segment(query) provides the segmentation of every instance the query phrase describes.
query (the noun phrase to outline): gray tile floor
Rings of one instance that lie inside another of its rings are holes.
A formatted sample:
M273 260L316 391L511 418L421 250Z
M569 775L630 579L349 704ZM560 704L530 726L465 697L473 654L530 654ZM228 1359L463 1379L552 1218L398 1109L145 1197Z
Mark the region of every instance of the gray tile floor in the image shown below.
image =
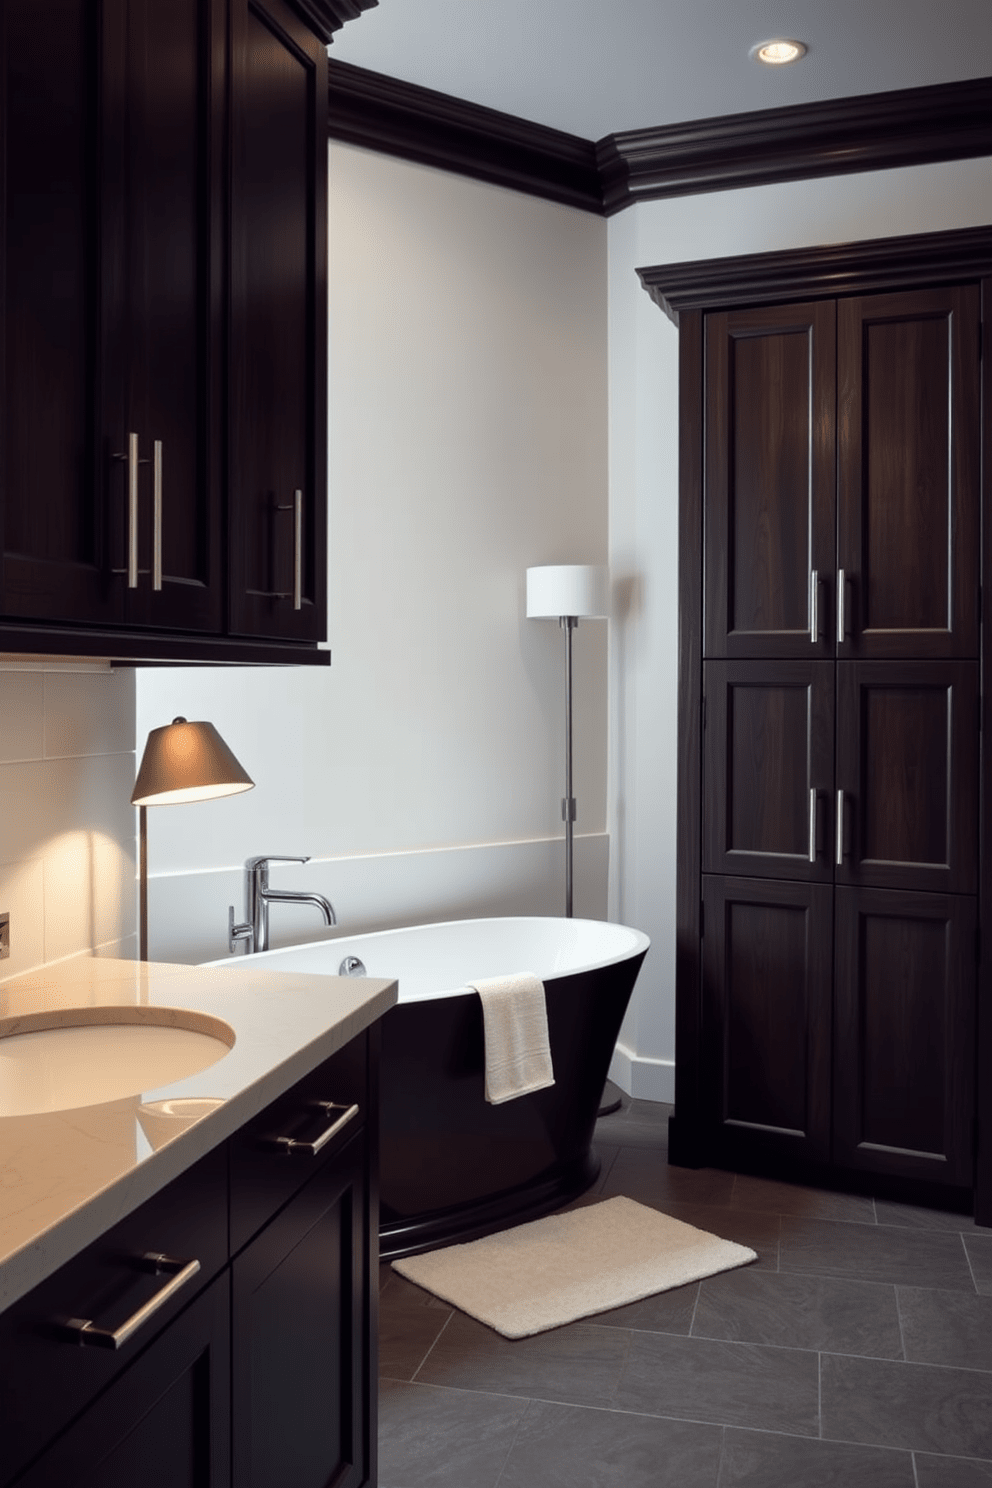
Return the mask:
M624 1194L758 1251L756 1264L528 1339L510 1342L383 1268L381 1281L380 1488L818 1488L865 1484L872 1488L992 1488L992 1230L979 1230L969 1219L879 1200L834 1194L715 1171L668 1168L665 1148L668 1107L625 1100L623 1111L599 1121L596 1142L604 1163L597 1194Z

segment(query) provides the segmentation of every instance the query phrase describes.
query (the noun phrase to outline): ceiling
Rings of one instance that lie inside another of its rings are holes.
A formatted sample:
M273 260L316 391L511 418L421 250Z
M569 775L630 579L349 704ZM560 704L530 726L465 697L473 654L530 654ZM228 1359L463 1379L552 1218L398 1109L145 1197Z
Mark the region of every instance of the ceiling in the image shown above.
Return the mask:
M497 0L379 0L379 4L337 32L331 57L593 140L616 132L740 112L992 75L992 0ZM803 61L774 69L749 60L751 46L777 36L802 40L810 49Z

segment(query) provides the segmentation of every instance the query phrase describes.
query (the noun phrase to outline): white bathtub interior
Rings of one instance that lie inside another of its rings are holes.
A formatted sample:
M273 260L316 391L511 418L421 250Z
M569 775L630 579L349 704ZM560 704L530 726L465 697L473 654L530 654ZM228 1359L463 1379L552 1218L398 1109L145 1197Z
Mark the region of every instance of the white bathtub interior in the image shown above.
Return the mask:
M546 981L553 976L585 971L623 961L649 947L648 937L629 927L601 921L544 917L464 920L401 928L361 936L332 938L252 955L247 961L276 970L315 974L336 974L345 956L358 956L371 976L396 978L399 984L399 1000L403 1003L468 993L468 980L531 971ZM220 967L247 964L244 957L232 956L204 964Z

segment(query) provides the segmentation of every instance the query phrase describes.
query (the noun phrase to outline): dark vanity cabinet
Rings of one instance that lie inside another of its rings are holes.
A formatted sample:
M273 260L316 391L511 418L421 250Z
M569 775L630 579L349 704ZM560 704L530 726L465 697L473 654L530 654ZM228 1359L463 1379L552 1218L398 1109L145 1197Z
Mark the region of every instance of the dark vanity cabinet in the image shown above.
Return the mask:
M377 1031L374 1027L347 1045L237 1133L0 1316L0 1483L25 1488L110 1488L140 1483L145 1488L353 1488L375 1484L377 1244ZM72 1318L84 1317L112 1330L159 1293L171 1277L152 1273L141 1258L162 1251L181 1265L195 1258L200 1267L120 1348L80 1347ZM327 1141L327 1131L358 1107Z
M326 39L318 7L217 0L3 0L0 57L4 169L0 281L0 650L54 649L164 659L244 659L262 659L269 641L273 660L312 660L325 633L326 427Z
M802 254L710 265L712 304L698 278L680 299L679 266L670 272L682 340L681 756L677 1087L671 1146L676 1161L910 1184L962 1201L974 1185L981 867L982 288L980 280L940 282L932 245L910 272L888 271L880 249L860 278L871 293L824 293L842 276L858 287L857 244L845 277L840 250L808 254L807 298L774 301L774 269L803 282ZM758 302L734 304L734 275L746 286ZM648 271L663 302L668 271Z

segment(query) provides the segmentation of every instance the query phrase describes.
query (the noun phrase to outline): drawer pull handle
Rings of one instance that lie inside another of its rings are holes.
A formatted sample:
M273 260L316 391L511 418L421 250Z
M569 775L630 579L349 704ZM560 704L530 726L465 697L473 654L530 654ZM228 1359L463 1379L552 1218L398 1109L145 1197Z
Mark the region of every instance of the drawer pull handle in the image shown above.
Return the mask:
M75 1318L69 1319L66 1326L75 1337L75 1341L82 1346L94 1346L115 1350L120 1348L141 1328L201 1269L199 1260L195 1258L187 1262L170 1258L161 1254L147 1254L141 1257L142 1266L158 1273L170 1273L170 1280L115 1330L100 1328L91 1320Z
M311 1156L318 1154L336 1134L340 1131L358 1114L359 1107L356 1103L348 1107L325 1101L315 1101L310 1104L312 1109L321 1111L328 1116L341 1112L314 1141L304 1141L291 1137L281 1136L271 1139L273 1144L283 1152Z

